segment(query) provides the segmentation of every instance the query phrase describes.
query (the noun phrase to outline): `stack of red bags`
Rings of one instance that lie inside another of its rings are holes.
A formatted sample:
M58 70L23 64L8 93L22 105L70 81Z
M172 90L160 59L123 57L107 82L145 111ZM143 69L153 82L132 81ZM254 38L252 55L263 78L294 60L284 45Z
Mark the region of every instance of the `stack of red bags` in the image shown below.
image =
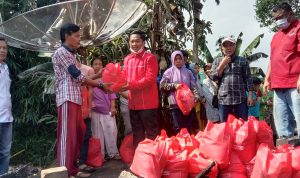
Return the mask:
M204 132L200 132L195 136L189 134L186 129L182 129L180 133L175 137L168 138L164 130L162 134L153 141L147 139L140 143L135 152L134 158L130 169L135 174L142 177L185 178L189 177L194 178L209 167L212 167L208 172L207 177L212 178L220 177L221 178L274 178L289 177L293 178L300 177L300 148L294 148L290 145L286 145L278 148L274 148L273 137L273 132L266 122L257 120L253 117L249 117L247 122L230 116L225 123L216 124L209 122ZM214 161L216 165L212 166Z

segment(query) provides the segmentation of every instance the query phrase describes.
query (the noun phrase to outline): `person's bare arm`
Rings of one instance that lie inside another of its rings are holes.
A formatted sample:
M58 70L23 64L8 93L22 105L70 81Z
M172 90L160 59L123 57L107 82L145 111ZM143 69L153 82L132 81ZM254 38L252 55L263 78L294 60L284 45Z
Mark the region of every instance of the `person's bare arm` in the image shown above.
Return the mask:
M128 99L128 92L124 91L126 92L121 92L119 93L123 98Z
M269 90L270 90L271 81L270 80L271 67L271 63L270 61L268 68L265 78L263 88L264 94L267 95Z
M219 77L222 76L223 73L225 68L226 68L226 65L231 62L231 57L227 56L225 56L222 60L217 68L217 72Z

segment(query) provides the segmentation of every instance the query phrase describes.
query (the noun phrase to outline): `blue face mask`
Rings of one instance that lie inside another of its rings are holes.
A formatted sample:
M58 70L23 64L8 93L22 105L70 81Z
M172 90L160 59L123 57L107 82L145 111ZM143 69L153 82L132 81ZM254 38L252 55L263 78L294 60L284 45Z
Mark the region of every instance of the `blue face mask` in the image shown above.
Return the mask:
M276 24L278 28L282 30L287 29L290 25L290 24L287 19L288 18L282 18L284 19L280 19L276 21Z

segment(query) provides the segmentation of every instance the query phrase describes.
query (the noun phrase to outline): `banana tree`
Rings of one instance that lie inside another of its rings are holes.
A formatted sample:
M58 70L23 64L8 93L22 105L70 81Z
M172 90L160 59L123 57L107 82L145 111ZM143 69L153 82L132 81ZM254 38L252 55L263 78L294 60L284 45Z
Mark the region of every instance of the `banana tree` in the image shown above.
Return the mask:
M243 42L243 38L242 40L243 33L241 32L238 36L236 40L236 55L238 55L246 58L249 62L250 63L256 61L261 58L267 58L268 56L268 55L262 52L258 52L253 54L253 50L257 48L259 46L260 42L260 41L264 36L264 34L261 34L256 37L243 51L242 53L241 51L241 47ZM200 47L200 48L202 52L202 56L203 56L207 63L211 63L213 60L212 54L210 50L208 48L206 44L207 43L202 43ZM218 55L215 57L222 56L220 46L221 42L224 37L222 37L218 39L216 43Z

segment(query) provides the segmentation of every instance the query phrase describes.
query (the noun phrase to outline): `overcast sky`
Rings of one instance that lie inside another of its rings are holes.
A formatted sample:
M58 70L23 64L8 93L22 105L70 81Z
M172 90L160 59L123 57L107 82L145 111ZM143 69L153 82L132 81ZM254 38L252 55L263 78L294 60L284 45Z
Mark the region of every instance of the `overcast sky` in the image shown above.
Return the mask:
M243 40L242 51L246 48L249 43L257 36L262 33L264 33L264 37L261 41L261 43L255 51L258 52L263 52L270 55L270 42L274 33L266 28L261 28L255 18L255 13L254 8L255 0L221 0L220 6L217 6L214 0L207 0L204 4L203 12L201 18L212 21L212 28L213 34L207 36L208 46L210 50L213 54L214 57L216 48L215 44L218 38L222 36L234 35L236 38L240 32L243 32ZM253 62L250 66L258 66L262 68L266 73L268 62L269 64L269 58L262 58L257 62Z

